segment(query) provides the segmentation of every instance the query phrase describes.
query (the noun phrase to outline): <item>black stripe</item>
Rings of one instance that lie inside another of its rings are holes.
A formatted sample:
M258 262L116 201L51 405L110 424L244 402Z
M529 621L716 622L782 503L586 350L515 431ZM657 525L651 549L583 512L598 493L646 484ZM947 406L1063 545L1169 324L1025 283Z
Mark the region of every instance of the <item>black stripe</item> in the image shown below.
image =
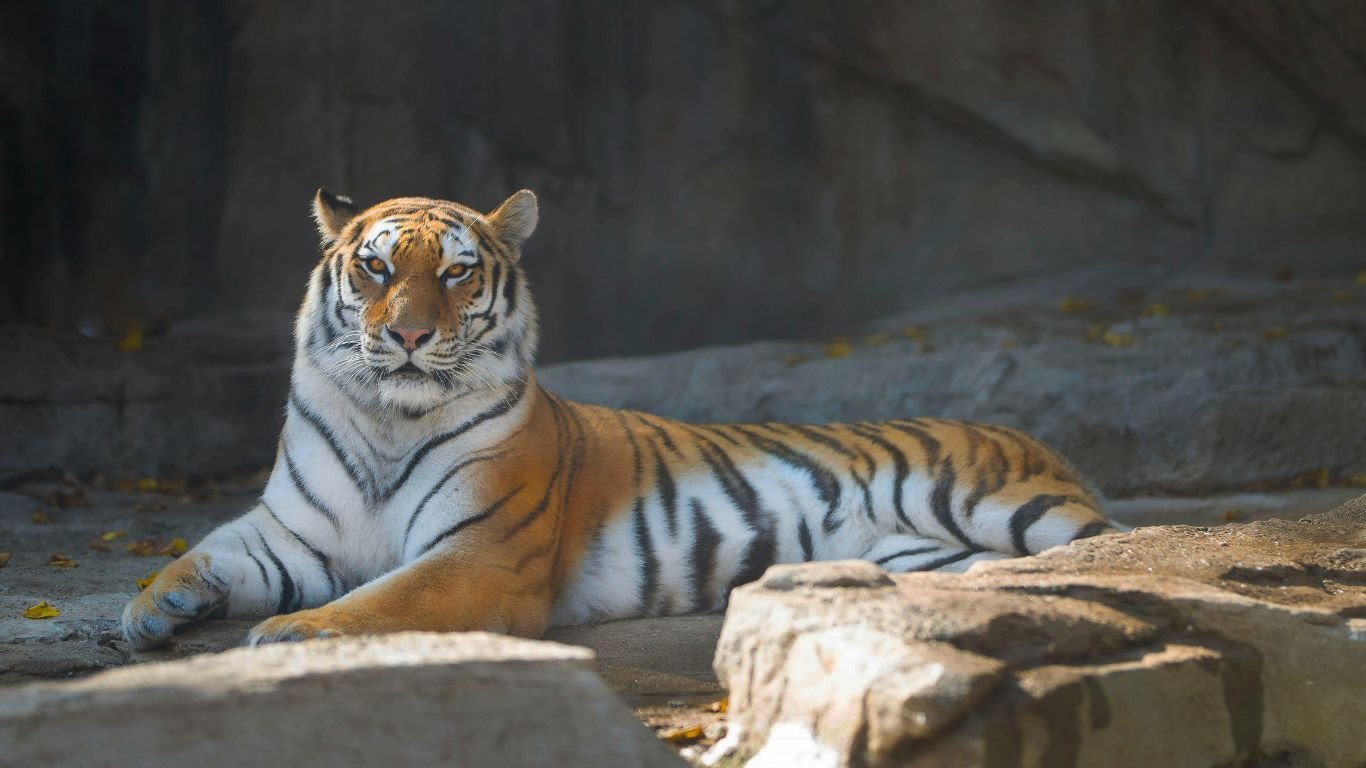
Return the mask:
M699 441L699 452L729 499L742 513L747 524L755 534L748 545L745 557L730 584L729 589L756 579L775 561L777 543L772 531L772 524L760 507L758 495L724 450L703 436L694 433Z
M544 392L554 417L556 434L556 464L552 474L548 480L540 500L525 516L505 531L498 543L506 542L529 526L543 515L549 507L552 495L565 468L566 445L566 431L562 409L553 396Z
M818 496L827 509L822 521L822 527L827 534L837 531L843 521L837 519L841 497L841 485L834 474L809 457L784 444L744 428L738 426L733 429L744 435L760 450L793 468L806 473L815 487Z
M486 508L475 515L462 519L429 541L419 552L418 557L422 557L442 541L457 534L465 528L487 519L494 514L515 495L522 490L525 486L518 486Z
M439 490L459 472L472 464L500 457L507 452L503 451L470 458L456 464L433 486L415 508L406 526L403 542L400 552L406 554L409 538L416 522L427 505Z
M903 557L925 554L942 549L942 547L936 546L928 546L900 551L895 553L878 559L874 561L877 565L881 566L893 560Z
M920 444L926 455L926 465L933 466L938 464L941 450L941 445L937 439L932 436L926 431L916 426L906 423L894 421L890 422L882 422L881 425L914 437Z
M682 458L683 454L666 430L650 421L645 414L637 412L631 412L630 415L634 417L657 435L668 449L678 457Z
M936 570L948 565L961 561L978 553L978 551L970 550L951 555L922 565L914 569L918 572L924 572Z
M765 530L757 533L747 549L742 565L730 585L732 589L737 586L757 580L776 560L776 543L775 538L771 530Z
M263 549L266 555L280 573L281 593L277 606L276 614L284 614L292 611L296 593L295 583L280 559L271 548L263 534L258 529L257 534Z
M813 548L811 531L804 517L800 517L798 527L798 538L802 550L804 563L813 560Z
M312 508L327 519L336 532L340 533L340 522L338 516L324 505L307 486L293 461L288 448L282 445L281 452L285 460L288 475L296 490Z
M1072 539L1077 540L1084 539L1107 533L1113 533L1119 531L1110 522L1100 521L1090 523L1082 527Z
M912 533L918 533L917 527L910 519L904 510L904 484L909 475L909 463L904 453L897 447L872 429L858 425L851 425L849 429L885 451L893 461L894 474L893 485L893 507L898 520Z
M332 455L336 457L337 461L346 471L347 477L351 478L358 490L365 494L367 501L373 496L374 487L368 482L361 480L361 471L351 463L332 429L316 414L299 401L298 393L290 388L290 404L315 429L332 451Z
M426 455L436 448L459 437L474 428L487 421L503 416L513 409L522 399L526 391L526 380L518 379L514 385L515 389L493 406L451 430L430 439L417 450L395 482L388 487L381 497L386 499L392 497L407 481L416 467Z
M973 550L978 549L977 545L965 534L956 521L952 509L952 495L956 482L956 474L952 458L947 456L940 466L937 480L931 494L931 510L939 524L966 547Z
M1030 554L1026 546L1025 535L1028 529L1051 509L1070 500L1070 496L1047 494L1038 494L1013 512L1010 519L1009 526L1013 543L1017 551L1024 556Z
M260 504L277 524L292 537L296 542L310 553L327 579L332 596L336 596L339 591L339 583L333 571L330 559L318 549L309 543L298 533L283 523L273 510L265 501L261 499Z
M520 269L515 267L510 270L511 274L506 285L504 298L506 305L504 314L510 318L515 312L518 298L519 284L522 278L522 273Z
M722 540L720 533L708 518L700 501L691 497L690 503L693 525L693 542L689 552L692 570L690 577L691 590L695 596L692 611L714 608L709 589L709 581L716 568L715 558L717 549Z
M241 542L245 553L256 565L259 571L266 589L270 591L270 581L264 565L250 549L250 547L244 536L240 533L234 531Z
M656 485L664 509L666 522L671 538L677 538L677 487L660 453L656 448L654 452L655 464Z
M636 553L641 563L641 581L639 591L640 606L638 612L639 616L652 616L658 588L658 572L659 564L655 554L643 505L638 498L633 513L633 523L635 530L635 543Z
M784 424L780 427L796 432L807 439L848 458L854 458L856 454L839 441L804 425L790 424ZM775 431L780 431L765 423L763 426Z

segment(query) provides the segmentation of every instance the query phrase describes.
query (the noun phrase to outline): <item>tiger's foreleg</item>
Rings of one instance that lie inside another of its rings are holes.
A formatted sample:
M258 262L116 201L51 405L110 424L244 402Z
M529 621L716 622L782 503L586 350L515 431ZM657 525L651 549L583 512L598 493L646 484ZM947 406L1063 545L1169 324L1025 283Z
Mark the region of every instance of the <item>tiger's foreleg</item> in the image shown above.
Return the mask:
M122 624L125 636L135 651L157 646L192 623L214 615L269 615L327 603L344 590L330 557L290 526L289 510L273 510L262 503L243 516L215 530L191 550L161 570L151 584L129 602L123 613Z
M251 645L342 635L362 635L412 631L488 631L537 638L547 629L553 601L548 591L527 580L518 570L489 556L489 547L472 546L435 551L393 571L326 605L271 618L252 629L246 641Z

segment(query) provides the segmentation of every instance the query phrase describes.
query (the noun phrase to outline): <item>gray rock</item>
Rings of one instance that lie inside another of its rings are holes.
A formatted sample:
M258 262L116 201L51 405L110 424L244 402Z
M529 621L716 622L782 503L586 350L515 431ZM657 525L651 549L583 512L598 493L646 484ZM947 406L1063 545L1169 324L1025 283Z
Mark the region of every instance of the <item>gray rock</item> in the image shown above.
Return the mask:
M730 750L758 765L776 764L779 755L796 765L1068 765L1095 766L1210 765L1279 760L1288 765L1356 766L1366 760L1356 724L1366 715L1359 693L1366 684L1366 560L1355 554L1366 545L1366 496L1356 502L1297 522L1274 520L1214 529L1182 526L1155 527L1075 543L1032 558L979 564L962 576L930 574L893 575L894 588L848 590L821 585L824 569L840 570L843 564L809 564L803 587L772 589L761 581L735 591L718 646L715 669L730 693L732 728L710 759Z
M684 764L638 722L592 671L590 651L560 645L477 633L441 634L410 633L373 638L350 638L229 651L188 660L120 669L75 682L33 684L0 692L0 742L5 744L5 761L18 764L185 766L222 763L363 766L427 765L509 766L619 765L624 766L676 766Z

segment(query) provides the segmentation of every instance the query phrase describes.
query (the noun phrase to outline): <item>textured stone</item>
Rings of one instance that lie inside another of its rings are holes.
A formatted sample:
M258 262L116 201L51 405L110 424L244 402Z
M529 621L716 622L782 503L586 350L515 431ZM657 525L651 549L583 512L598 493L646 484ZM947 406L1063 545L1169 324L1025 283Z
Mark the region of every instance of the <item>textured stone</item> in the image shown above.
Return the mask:
M0 189L0 255L14 267L0 296L0 318L42 324L117 323L250 306L291 311L317 248L306 204L319 183L368 201L400 194L432 194L490 208L519 185L537 188L544 216L526 257L542 296L547 359L647 352L766 338L811 337L894 313L963 286L1093 264L1239 264L1260 271L1285 262L1303 272L1358 268L1366 218L1366 14L1355 1L1154 0L1058 5L1001 0L852 0L848 2L498 3L468 7L435 0L406 2L401 13L375 14L360 0L209 1L191 4L8 3L0 20Z
M683 763L648 732L592 671L590 651L560 645L477 633L441 634L410 633L373 638L353 638L235 650L183 661L124 668L70 683L37 683L0 692L0 738L7 762L23 764L184 766L222 763L264 764L537 766L585 765L672 766Z
M799 747L814 765L1049 765L1128 766L1266 763L1311 766L1357 766L1366 759L1356 725L1366 714L1360 695L1366 683L1366 558L1366 496L1335 510L1295 522L1276 520L1213 529L1182 526L1155 527L1083 541L1030 558L979 564L962 576L931 574L893 575L896 589L850 590L820 586L820 563L798 588L771 589L761 581L735 591L718 646L715 668L731 695L731 731L720 749L755 756L758 765Z

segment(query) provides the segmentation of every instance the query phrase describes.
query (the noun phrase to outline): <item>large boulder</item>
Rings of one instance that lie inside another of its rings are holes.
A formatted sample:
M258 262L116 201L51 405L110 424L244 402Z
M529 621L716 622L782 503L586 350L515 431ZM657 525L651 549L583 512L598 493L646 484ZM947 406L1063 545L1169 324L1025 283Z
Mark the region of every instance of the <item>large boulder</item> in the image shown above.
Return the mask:
M931 574L887 575L865 562L774 567L761 581L734 591L714 663L721 681L730 691L732 732L711 757L733 750L756 766L1035 765L1131 766L1244 764L1356 766L1366 761L1360 726L1366 714L1366 496L1326 514L1296 522L1270 521L1221 528L1157 527L1085 541L1032 558L979 565L963 576Z
M182 661L127 667L75 682L29 684L0 693L0 740L5 764L93 766L280 765L376 766L417 765L506 766L682 766L682 762L649 732L593 672L591 651L556 644L477 633L447 634L409 633L372 638L348 638L229 651Z

